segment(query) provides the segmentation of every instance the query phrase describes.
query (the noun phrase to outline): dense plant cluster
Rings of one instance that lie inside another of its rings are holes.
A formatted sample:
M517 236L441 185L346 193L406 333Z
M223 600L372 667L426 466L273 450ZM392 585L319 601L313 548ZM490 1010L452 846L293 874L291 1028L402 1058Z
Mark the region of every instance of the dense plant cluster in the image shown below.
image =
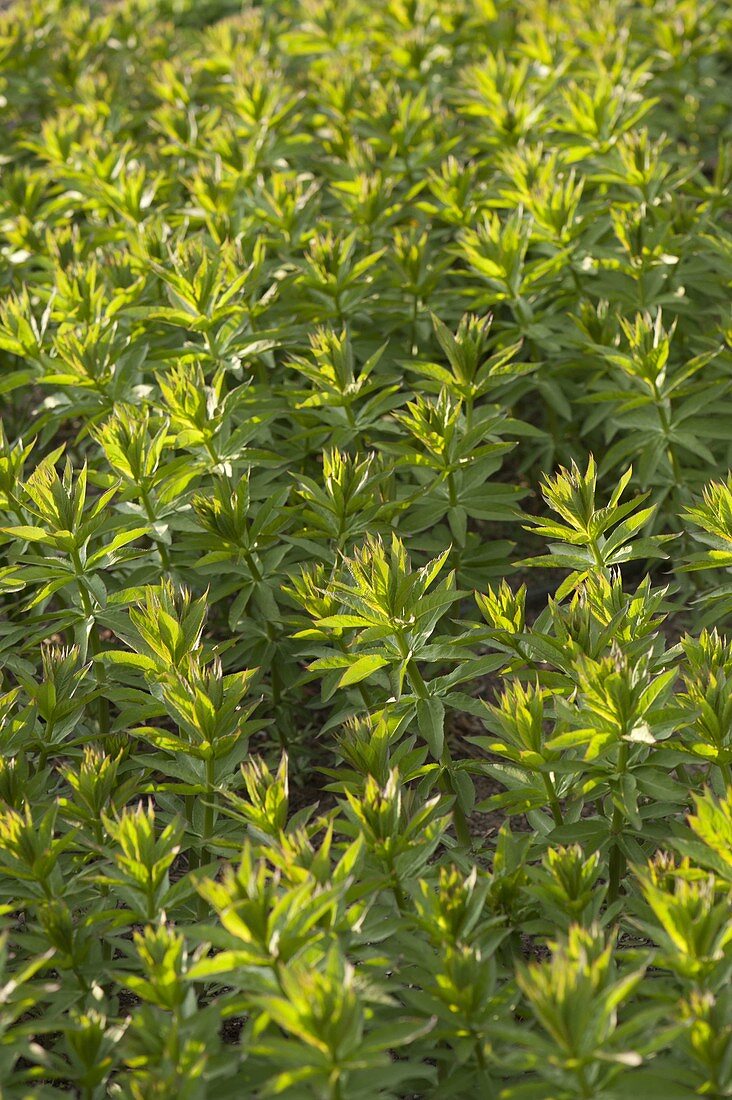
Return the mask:
M732 11L716 0L99 0L23 0L1 14L0 272L0 604L0 1095L8 1100L76 1095L86 1100L223 1100L227 1097L608 1100L732 1096L732 644L724 634L732 613L730 97L732 92Z

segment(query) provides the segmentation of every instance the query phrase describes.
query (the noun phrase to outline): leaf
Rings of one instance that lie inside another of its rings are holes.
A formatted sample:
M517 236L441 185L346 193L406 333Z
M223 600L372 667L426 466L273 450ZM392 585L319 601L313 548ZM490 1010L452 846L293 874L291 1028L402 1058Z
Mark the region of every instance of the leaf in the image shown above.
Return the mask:
M386 658L373 654L360 657L351 664L343 674L338 682L338 687L344 687L356 684L365 679L374 672L386 666L390 663Z
M100 662L105 662L115 665L126 666L139 669L143 671L154 671L157 667L154 661L150 658L144 655L120 650L106 650L94 655L94 660Z
M0 528L0 532L11 537L31 542L48 542L53 537L43 528L34 526L22 525L17 526Z
M428 745L432 759L441 760L444 746L444 729L445 709L442 700L434 696L426 699L421 698L417 701L416 708L417 721L420 733Z
M195 963L188 969L187 978L192 981L198 981L230 974L244 974L249 968L261 966L263 961L262 957L256 950L238 949L233 949L219 952L213 956L202 959Z
M359 616L343 614L329 616L316 620L318 626L333 629L364 628L372 625L371 621Z
M146 534L150 531L148 526L130 528L119 532L104 547L90 556L87 561L87 569L93 569L105 559L113 557L117 551Z
M609 822L599 819L589 819L561 825L554 827L548 835L547 839L552 844L568 845L578 842L588 853L597 850L607 841L610 835L610 827Z

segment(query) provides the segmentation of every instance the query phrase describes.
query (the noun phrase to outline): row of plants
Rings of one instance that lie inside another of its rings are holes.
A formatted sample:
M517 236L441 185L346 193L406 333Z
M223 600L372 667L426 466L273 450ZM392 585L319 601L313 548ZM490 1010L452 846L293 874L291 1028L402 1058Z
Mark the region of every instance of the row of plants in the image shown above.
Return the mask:
M600 1099L732 1096L732 641L732 544L729 151L732 14L713 1L391 0L375 8L364 1L31 0L0 13L3 150L0 163L0 932L0 1098L218 1100L227 1097Z

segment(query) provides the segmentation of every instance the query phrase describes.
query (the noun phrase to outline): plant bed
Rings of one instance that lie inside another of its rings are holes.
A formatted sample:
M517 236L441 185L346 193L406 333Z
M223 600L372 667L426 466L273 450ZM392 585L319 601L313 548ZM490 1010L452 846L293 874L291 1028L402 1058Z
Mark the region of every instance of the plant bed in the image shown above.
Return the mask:
M223 1100L233 1098L604 1100L732 1096L732 643L727 640L732 602L730 115L732 19L728 5L698 0L388 0L251 0L33 0L1 7L0 436L0 1097L15 1100L74 1094L86 1100Z

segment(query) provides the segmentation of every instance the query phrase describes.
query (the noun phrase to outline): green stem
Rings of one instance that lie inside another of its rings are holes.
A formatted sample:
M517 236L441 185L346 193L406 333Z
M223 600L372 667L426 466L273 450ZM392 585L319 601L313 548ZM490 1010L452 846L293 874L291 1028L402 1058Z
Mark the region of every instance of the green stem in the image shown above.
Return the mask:
M578 1082L582 1090L582 1097L591 1100L593 1093L591 1086L587 1079L585 1068L584 1066L579 1066L577 1072Z
M211 756L205 760L206 774L206 803L204 810L203 832L204 844L208 844L213 836L216 812L215 769L215 758ZM211 856L210 850L206 846L205 850L207 858Z
M158 550L163 568L166 572L170 572L171 563L167 547L162 540L152 535L151 538ZM156 521L155 513L151 503L149 495L145 489L139 485L141 501L147 517L151 525L154 525Z
M195 796L187 793L184 797L184 808L186 820L192 837L194 833L193 823L195 802ZM188 853L188 862L189 870L197 869L200 865L200 854L191 843Z
M560 803L557 795L555 786L551 776L546 773L542 773L542 777L549 801L555 824L559 826L564 824Z
M613 841L613 846L611 850L609 864L609 880L608 899L610 903L614 902L618 899L622 877L624 870L624 857L616 841ZM615 820L613 820L613 832L615 825Z
M592 553L595 565L599 572L606 576L608 572L603 558L601 549L598 541L593 538L590 542L589 546Z
M411 687L415 694L421 699L429 699L429 692L425 681L421 674L414 658L409 658L406 668L407 676Z
M453 804L453 822L458 842L462 847L471 848L472 840L466 816L457 800L457 795L448 779L446 793L452 794L455 800ZM426 684L418 668L414 658L409 658L406 667L407 677L414 693L421 699L429 699L430 695ZM453 763L447 739L445 737L440 763L442 770L449 777L453 767Z
M76 576L77 587L84 615L90 622L88 638L88 645L93 658L101 652L101 643L90 597L82 582L84 570L78 550L72 550L70 555ZM94 660L94 671L97 687L100 693L97 700L97 713L100 737L105 738L109 735L109 702L102 693L107 678L103 663Z
M213 465L215 469L220 463L220 458L217 454L210 439L206 438L204 441L204 447Z
M88 593L82 582L82 578L84 570L78 550L74 550L70 552L71 560L75 571L77 586L83 610L87 618L93 618L93 610L90 598Z
M45 767L49 753L51 748L54 725L54 721L51 717L46 723L44 731L44 741L39 752L38 765L39 771Z
M392 862L391 869L390 885L399 912L403 915L406 911L406 899L395 867Z
M339 331L344 331L347 327L345 317L342 310L340 291L337 291L334 296L334 305L338 319Z
M452 470L447 470L446 479L448 488L449 502L451 507L456 507L458 502L457 497L457 493L455 488L453 472Z
M611 831L613 838L609 862L608 900L612 903L617 900L620 890L620 886L625 869L625 858L616 839L622 831L623 821L623 814L619 807L615 804L611 825ZM620 747L618 762L618 774L623 775L627 767L628 751L628 745L623 743Z
M578 294L578 296L583 297L584 293L581 281L577 272L574 266L574 260L572 259L567 266L570 273L576 290Z
M205 799L203 823L203 842L197 865L199 866L210 861L214 858L210 846L214 833L216 814L215 765L215 758L211 756L205 760ZM205 920L208 912L206 900L199 894L197 905L198 916L199 920ZM192 867L190 856L194 853L190 853L188 865Z
M419 300L417 294L413 294L412 299L412 306L410 324L410 354L415 356L418 352L416 334L418 307Z
M474 1050L479 1068L485 1073L487 1073L487 1064L481 1040L479 1036L475 1036L474 1043Z
M242 548L241 553L244 560L252 575L255 582L261 582L262 578L261 570L259 569L250 550Z
M97 711L100 736L105 739L110 731L109 703L106 697L101 693L107 681L106 671L101 661L95 661L94 663L97 686L100 692L97 702ZM95 622L89 634L89 645L93 656L97 656L101 650L101 644Z
M678 489L684 484L684 480L681 468L678 461L678 458L670 440L671 424L663 403L665 399L654 382L652 388L653 394L660 423L663 434L667 442L666 454L670 464L674 480L675 485Z

